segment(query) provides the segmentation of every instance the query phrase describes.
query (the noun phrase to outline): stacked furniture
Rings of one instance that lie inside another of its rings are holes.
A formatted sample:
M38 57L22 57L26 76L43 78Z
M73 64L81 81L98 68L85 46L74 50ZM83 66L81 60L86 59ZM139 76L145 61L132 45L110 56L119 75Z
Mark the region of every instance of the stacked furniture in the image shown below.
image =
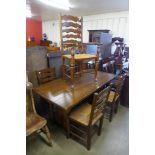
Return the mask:
M91 73L94 73L95 77L94 75L95 80L97 76L98 66L98 52L96 55L86 54L78 54L74 55L74 51L72 49L71 54L72 55L62 55L62 69L63 79L65 75L66 76L71 79L72 84L74 82L74 78L76 73L76 62L78 65L78 75L79 73L81 77L82 73L88 72L86 73L90 72L89 70L85 69L83 69L83 62L86 61L94 60L95 62L95 69L92 70ZM69 67L65 65L65 60L69 60L70 64L70 68ZM68 72L68 68L71 69Z

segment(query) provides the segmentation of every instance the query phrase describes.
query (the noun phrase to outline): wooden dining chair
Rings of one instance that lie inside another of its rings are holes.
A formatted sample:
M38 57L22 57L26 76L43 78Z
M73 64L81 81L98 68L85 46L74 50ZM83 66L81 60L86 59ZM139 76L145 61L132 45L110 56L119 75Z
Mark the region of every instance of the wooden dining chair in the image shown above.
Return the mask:
M68 50L70 54L70 49L69 51L68 48L75 48L76 46L76 52L81 53L82 47L83 38L82 37L83 22L83 18L82 17L78 17L69 15L61 15L59 16L60 32L60 46L62 53L62 54L66 54L64 52L67 50Z
M70 113L69 118L69 127L68 131L69 133L69 137L71 136L78 139L82 142L86 144L88 150L90 150L91 146L91 140L92 130L93 128L99 120L98 132L98 136L100 136L102 128L104 115L104 110L107 102L108 96L110 92L110 86L108 86L108 87L98 93L94 93L92 104L86 103L82 104L81 106L77 107Z
M28 82L26 84L26 136L29 136L35 133L40 133L41 131L45 133L49 142L47 143L51 146L52 146L51 137L50 131L49 130L47 126L47 122L46 119L45 119L37 114L35 107L35 106L32 90L32 83Z
M45 117L48 121L49 119L52 120L54 119L54 105L50 104L48 104L46 100L38 96L37 95L37 99L39 103L40 104L36 106L37 110L41 116ZM39 86L40 85L41 85L48 82L52 81L56 79L56 75L55 68L53 67L49 68L47 68L37 71L36 72Z
M111 85L111 89L108 99L107 103L108 103L106 107L105 119L106 117L109 121L110 122L112 121L114 113L117 113L120 100L121 92L124 82L124 78L121 76L119 76L115 82L110 84Z
M83 52L82 45L83 40L82 35L83 19L82 17L78 17L70 15L61 15L61 13L59 17L60 33L60 47L62 54L62 55L71 54L74 52L74 54L78 54ZM65 60L62 71L64 73L65 77L71 78L70 71L71 67L70 62ZM78 63L76 61L74 65L75 70L74 75L75 77L79 77L79 69L80 67Z
M36 72L39 85L49 82L55 79L56 79L56 77L55 68L48 68L44 69L37 71Z

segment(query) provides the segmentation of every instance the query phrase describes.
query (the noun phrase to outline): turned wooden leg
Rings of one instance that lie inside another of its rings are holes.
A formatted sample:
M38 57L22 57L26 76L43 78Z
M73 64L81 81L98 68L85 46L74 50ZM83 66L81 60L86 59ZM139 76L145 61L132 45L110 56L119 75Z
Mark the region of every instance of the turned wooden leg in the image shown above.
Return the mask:
M98 136L102 135L101 134L103 123L104 116L103 115L100 119L98 132Z
M50 132L46 124L42 129L43 131L46 135L48 139L50 147L51 145L52 147L52 140Z
M91 129L89 126L88 130L87 141L87 150L90 150L91 146L91 131L90 133Z
M75 65L75 61L73 57L70 62L70 76L72 85L71 88L74 88L74 75Z
M95 64L95 81L97 78L97 73L99 65L99 61L96 61Z

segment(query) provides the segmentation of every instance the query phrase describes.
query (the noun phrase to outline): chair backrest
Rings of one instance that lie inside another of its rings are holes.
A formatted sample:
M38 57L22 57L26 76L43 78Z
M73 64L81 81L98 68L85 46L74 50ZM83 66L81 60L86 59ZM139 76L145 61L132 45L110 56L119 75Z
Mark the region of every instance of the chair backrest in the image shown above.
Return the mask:
M77 49L79 52L79 54L82 48L82 34L83 18L81 17L79 17L68 15L61 16L61 14L59 19L60 23L60 35L61 43L60 47L61 45L61 50L64 51L68 49L66 48L70 48L77 47Z
M120 94L124 83L125 78L123 76L119 76L116 83L116 91L119 95Z
M32 113L35 113L36 115L36 111L35 108L33 95L32 90L33 86L32 83L28 82L26 84L26 115L28 115Z
M89 125L91 125L93 120L94 119L100 114L102 113L107 103L108 97L110 92L111 86L111 85L106 88L102 90L98 93L95 93L93 99L91 112L90 117Z
M55 79L56 78L55 69L56 68L47 68L45 69L44 69L37 71L36 72L38 80L39 85L40 84L43 84L51 81Z
M114 88L115 94L113 100L114 102L116 98L119 94L120 97L121 93L124 83L125 78L123 76L119 76L116 81L115 84L115 90Z

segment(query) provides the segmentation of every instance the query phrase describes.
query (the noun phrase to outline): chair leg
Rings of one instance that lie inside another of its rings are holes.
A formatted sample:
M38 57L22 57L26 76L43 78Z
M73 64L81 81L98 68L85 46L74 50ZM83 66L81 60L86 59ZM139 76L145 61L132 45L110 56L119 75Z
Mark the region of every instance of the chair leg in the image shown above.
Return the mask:
M52 121L53 123L54 119L54 105L51 105L49 102L49 109L48 114L51 122Z
M118 111L118 108L119 102L117 101L115 105L115 111L114 109L115 115Z
M111 122L113 118L114 110L114 108L112 104L111 106L109 119L109 122Z
M91 131L90 133L91 129L89 126L88 130L87 141L87 150L90 150L91 146Z
M70 138L70 123L68 119L67 122L67 138Z
M52 147L52 140L50 132L46 124L42 129L46 135L48 139L50 147L51 145Z
M103 123L104 116L102 116L99 123L98 134L99 137L101 134Z

